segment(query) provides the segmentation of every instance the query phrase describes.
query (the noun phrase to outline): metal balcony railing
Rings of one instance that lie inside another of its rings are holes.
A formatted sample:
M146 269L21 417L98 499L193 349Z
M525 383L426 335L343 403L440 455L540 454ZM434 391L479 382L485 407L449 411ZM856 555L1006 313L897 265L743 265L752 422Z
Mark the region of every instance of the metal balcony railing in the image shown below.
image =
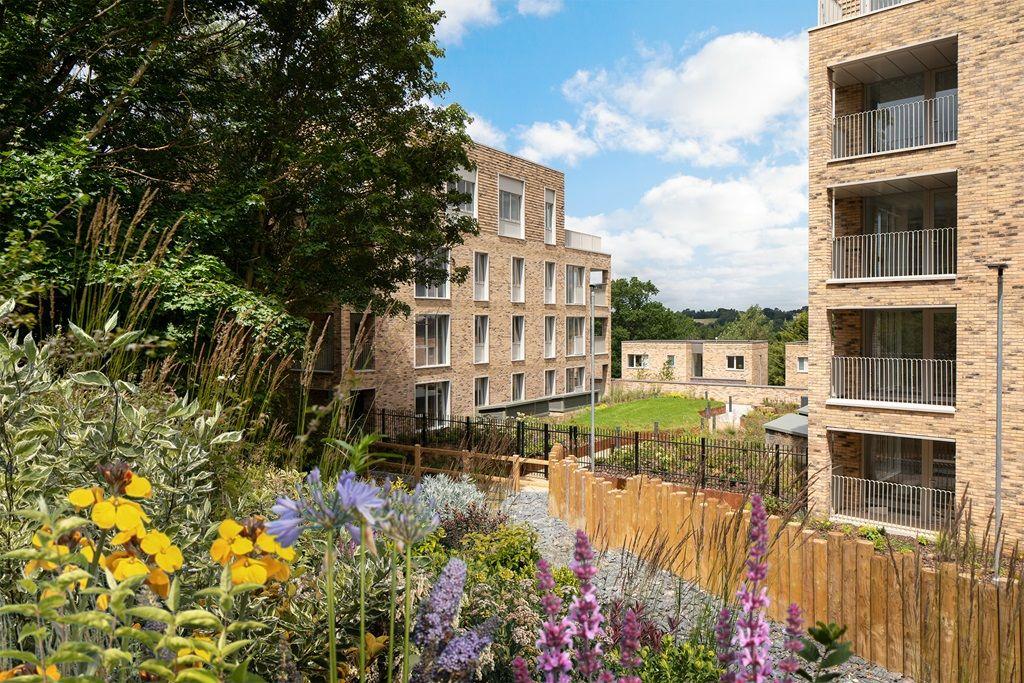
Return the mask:
M606 338L602 337L595 337L593 342L594 346L594 354L602 354L607 353L607 343Z
M956 142L958 130L958 92L940 97L839 116L833 121L832 159L842 159L871 154L884 153L937 144Z
M600 287L595 287L593 290L594 306L600 307L607 306L607 287L602 286Z
M565 232L565 246L569 248L600 253L604 253L602 250L602 240L600 236L590 234L567 229Z
M954 407L956 403L956 361L944 359L892 358L833 356L831 364L831 398L848 400L886 403Z
M831 513L834 518L853 523L869 523L912 530L939 531L946 527L954 512L956 501L954 491L915 486L889 481L878 481L844 476L832 475Z
M900 5L911 0L862 0L858 3L842 3L837 0L819 0L818 21L819 26L835 23L841 20ZM847 5L844 12L844 4Z
M952 275L956 274L957 246L957 232L955 227L843 236L834 239L832 253L832 279L839 280L917 278Z

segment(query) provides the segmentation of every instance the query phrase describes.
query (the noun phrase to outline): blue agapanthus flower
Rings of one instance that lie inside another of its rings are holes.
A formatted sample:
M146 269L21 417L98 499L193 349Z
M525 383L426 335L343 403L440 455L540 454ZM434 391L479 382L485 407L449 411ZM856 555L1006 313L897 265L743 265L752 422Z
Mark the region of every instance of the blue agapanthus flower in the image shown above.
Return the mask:
M305 486L297 491L295 498L279 497L272 510L279 518L268 523L265 529L282 545L291 546L306 529L348 530L356 543L360 542L360 528L373 526L378 520L378 512L384 505L380 488L358 479L356 474L350 471L343 473L334 488L325 491L319 469L314 469L307 475Z

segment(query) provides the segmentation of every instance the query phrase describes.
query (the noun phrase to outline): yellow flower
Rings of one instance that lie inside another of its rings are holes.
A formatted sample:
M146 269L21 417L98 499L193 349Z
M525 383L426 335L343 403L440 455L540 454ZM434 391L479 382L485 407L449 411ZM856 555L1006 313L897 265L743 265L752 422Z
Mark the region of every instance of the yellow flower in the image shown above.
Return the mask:
M290 547L282 547L273 536L263 531L257 538L256 544L260 549L266 553L273 553L286 562L293 562L295 558L295 550Z
M149 569L146 564L137 558L132 556L119 558L113 562L112 572L116 580L121 581L134 576L149 574Z
M139 526L122 531L120 531L111 538L111 545L121 545L128 543L134 539L143 539L147 534L144 524L140 524Z
M177 651L177 658L196 657L207 663L211 662L211 654L208 650L201 647L189 647L185 648L182 648ZM212 645L212 640L208 638L200 636L195 636L192 641L201 641L209 643Z
M152 495L152 488L150 482L144 477L130 472L128 473L129 481L124 489L125 495L135 498L150 498Z
M110 598L109 594L102 594L97 596L96 603L96 608L99 610L104 611L108 609Z
M161 532L154 531L145 535L141 542L141 547L143 551L152 556L157 565L166 572L171 573L181 568L183 564L183 557L179 548L171 544L169 537Z
M168 576L162 569L154 567L150 569L146 582L153 591L162 598L166 598L169 592L170 580Z
M72 490L67 496L70 503L76 508L81 509L90 507L100 502L104 499L103 492L100 487L93 487L89 488L80 488Z
M148 522L149 518L138 503L124 498L116 497L96 503L92 510L91 518L100 528L109 529L116 527L119 531L130 531L142 526L143 522Z
M290 575L290 569L288 565L269 556L265 556L258 561L263 564L268 578L280 581L286 581Z
M37 559L28 561L23 569L26 576L33 574L37 570L53 571L57 569L59 565L54 561L43 559ZM32 536L32 544L35 548L40 549L55 550L60 557L69 554L69 548L65 545L58 544L51 540L46 541L45 546L40 535L37 533ZM49 532L49 528L43 528L44 532Z
M40 667L27 664L23 664L11 669L4 671L0 671L0 681L5 681L16 677L31 676L36 676L40 677L42 681L58 681L61 677L59 671L55 665L50 665L46 667L45 671Z
M254 548L252 541L241 534L245 529L242 525L231 519L225 519L218 527L218 537L211 546L210 553L213 559L223 565L228 564L233 558L248 555Z
M261 561L251 559L247 557L241 557L231 565L231 578L233 584L254 583L262 585L266 583L268 576L267 569Z

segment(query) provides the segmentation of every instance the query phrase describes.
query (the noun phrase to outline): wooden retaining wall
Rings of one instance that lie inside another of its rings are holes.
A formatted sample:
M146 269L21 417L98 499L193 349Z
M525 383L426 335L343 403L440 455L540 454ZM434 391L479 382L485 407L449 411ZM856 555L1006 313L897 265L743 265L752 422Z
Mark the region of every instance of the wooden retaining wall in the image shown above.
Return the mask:
M1021 671L1024 612L1018 582L994 582L959 572L953 562L931 566L917 553L879 555L871 542L834 532L824 536L771 516L768 525L773 540L768 560L769 615L781 622L791 601L802 606L807 622L830 621L849 627L846 635L855 653L867 660L920 681L998 683L1023 680ZM586 531L598 549L626 548L639 553L714 594L736 594L747 549L749 511L739 511L718 499L681 486L643 477L630 478L622 490L611 482L580 468L556 446L549 469L549 514Z

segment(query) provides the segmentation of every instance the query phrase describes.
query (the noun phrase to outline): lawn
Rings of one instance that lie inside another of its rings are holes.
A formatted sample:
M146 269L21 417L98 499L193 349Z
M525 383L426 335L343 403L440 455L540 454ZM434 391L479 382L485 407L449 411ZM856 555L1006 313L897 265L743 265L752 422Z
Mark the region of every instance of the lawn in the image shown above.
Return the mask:
M692 428L700 425L699 411L706 406L705 399L673 395L663 395L608 405L604 404L597 406L595 417L597 428L611 428L620 427L625 430L650 430L656 421L659 425L659 429L667 430ZM575 425L589 426L589 410L584 410L573 415L567 422ZM721 402L711 401L712 407L721 406Z

